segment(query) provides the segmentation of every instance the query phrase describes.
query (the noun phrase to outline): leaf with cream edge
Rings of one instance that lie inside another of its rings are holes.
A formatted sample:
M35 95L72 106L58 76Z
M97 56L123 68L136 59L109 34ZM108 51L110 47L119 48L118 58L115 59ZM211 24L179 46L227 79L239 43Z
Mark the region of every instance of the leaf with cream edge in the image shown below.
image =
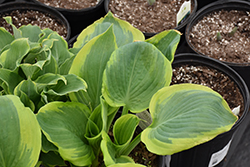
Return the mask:
M174 59L175 52L179 43L181 34L179 31L175 30L166 30L168 31L163 31L148 39L145 41L151 43L157 47L165 56L168 60L172 63Z
M51 102L42 107L37 114L37 118L43 132L47 139L57 147L60 154L63 159L68 161L77 166L86 166L91 165L95 157L93 150L85 137L86 129L86 125L89 117L91 113L87 106L81 103L73 102Z
M115 37L113 31L112 26L110 26L107 31L100 35L95 37L84 46L76 56L72 64L71 68L69 72L70 74L74 74L80 77L85 80L88 86L87 92L80 91L80 92L70 94L70 100L75 101L81 102L89 106L93 111L100 103L101 90L102 84L103 72L110 57L112 53L117 47L115 41Z
M81 32L77 39L77 40L74 44L73 48L81 48L89 41L96 36L97 36L105 32L113 24L113 28L116 39L117 46L119 47L137 40L142 41L146 40L145 39L144 35L142 32L135 28L130 24L126 21L117 18L113 16L113 14L109 11L105 16L105 17L100 19L96 21Z
M231 128L237 120L237 116L233 114L226 101L216 92L205 86L190 84L180 84L163 88L156 93L152 98L149 108L153 121L151 125L142 132L141 140L146 144L147 149L151 152L161 155L169 155L188 149L212 139L218 135L231 129Z
M133 138L135 130L139 123L140 119L135 115L131 114L127 114L120 117L116 120L113 127L114 143L112 142L107 133L103 132L102 137L103 135L103 139L101 143L101 147L104 159L105 165L108 166L112 164L119 163L129 162L133 162L133 160L125 154L124 155L124 151L128 148L130 143Z
M149 43L145 42L134 42L119 48L113 52L110 59L104 72L103 78L103 82L102 91L104 99L109 103L109 105L117 107L122 106L126 109L132 112L136 113L141 112L149 107L149 103L152 96L160 89L165 86L169 86L172 76L172 69L171 64L159 50L153 45Z
M35 116L32 111L28 108L24 106L18 97L13 95L5 95L0 97L0 135L0 167L30 167L35 166L38 160L41 148L41 133L39 125Z

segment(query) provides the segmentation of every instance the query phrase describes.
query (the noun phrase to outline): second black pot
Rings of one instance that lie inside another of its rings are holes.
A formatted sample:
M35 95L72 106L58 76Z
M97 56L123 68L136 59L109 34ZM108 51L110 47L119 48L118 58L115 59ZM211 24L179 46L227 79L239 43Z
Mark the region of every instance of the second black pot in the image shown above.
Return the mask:
M246 116L247 116L249 109L249 104L250 102L248 89L244 81L237 72L236 72L231 68L223 63L214 59L196 54L190 53L186 53L184 54L180 54L176 55L172 65L174 67L183 64L195 64L204 65L221 72L226 75L230 77L231 80L235 82L239 89L243 97L244 103L244 111L242 115L239 119L231 129L230 131L223 133L219 135L215 138L207 142L189 149L172 155L167 157L171 161L166 162L166 167L221 167L225 164L225 159L229 159L231 154L233 153L246 128L246 124L248 124L248 120Z

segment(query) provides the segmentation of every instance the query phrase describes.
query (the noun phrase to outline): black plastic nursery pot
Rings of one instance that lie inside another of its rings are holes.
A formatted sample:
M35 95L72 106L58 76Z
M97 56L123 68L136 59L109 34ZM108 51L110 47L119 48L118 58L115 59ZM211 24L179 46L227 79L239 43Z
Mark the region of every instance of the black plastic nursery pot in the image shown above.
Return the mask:
M69 9L54 7L49 7L52 8L58 11L64 15L68 21L71 27L71 38L78 34L84 29L95 21L104 16L105 15L104 6L104 0L99 0L98 4L96 6L82 9L78 10ZM36 0L27 0L25 1L30 1L37 4L45 6L48 6Z
M219 0L215 2L207 5L205 6L196 13L194 17L192 17L189 24L187 25L185 33L185 38L188 40L186 40L189 52L197 53L202 55L205 56L207 56L203 54L192 45L189 40L189 35L193 26L200 20L205 16L212 12L216 11L225 10L229 11L231 10L250 11L250 3L246 1L242 0ZM225 63L228 65L241 75L241 76L245 81L248 87L249 89L250 87L250 78L248 72L249 70L250 72L250 63L235 63L223 61L223 63Z
M205 143L199 145L187 150L166 157L166 166L169 167L222 167L225 163L226 160L228 160L235 149L246 128L247 121L246 117L248 113L250 100L249 97L249 92L247 87L244 81L237 72L236 72L231 68L225 64L220 62L220 61L193 53L185 53L176 55L174 60L172 64L173 68L185 64L196 64L206 66L210 68L215 69L220 72L228 76L231 80L235 82L239 89L242 95L244 103L244 111L233 127L228 131L219 135L213 139Z
M4 3L0 5L0 13L2 14L6 14L16 10L23 11L37 11L45 14L50 16L51 18L56 20L61 24L66 27L67 33L65 39L67 42L70 38L71 32L71 28L68 21L67 20L61 13L53 9L46 6L42 6L40 5L27 2L23 2L21 1L19 2L12 2Z
M198 4L197 5L197 0L194 0L190 2L194 2L194 7L192 11L188 17L187 17L183 20L182 21L178 26L173 29L175 29L181 32L182 33L186 32L185 31L185 28L188 23L190 20L195 14L196 13ZM109 6L110 0L104 0L104 5L105 13L108 13L109 9L110 11ZM143 32L145 36L145 38L149 38L155 35L156 34L158 33L147 32ZM184 36L183 37L184 39Z

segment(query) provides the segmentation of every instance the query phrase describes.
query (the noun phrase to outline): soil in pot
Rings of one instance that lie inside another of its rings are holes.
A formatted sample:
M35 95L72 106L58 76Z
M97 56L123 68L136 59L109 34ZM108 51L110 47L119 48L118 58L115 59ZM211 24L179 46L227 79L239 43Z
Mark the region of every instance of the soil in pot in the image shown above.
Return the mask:
M142 31L142 32L151 33L156 33L160 32L164 30L172 29L176 27L177 27L176 18L177 13L179 10L181 6L185 1L186 0L156 0L156 2L152 5L148 5L148 4L147 0L110 0L108 6L109 10L117 17L119 18L127 21L135 27ZM191 14L193 10L194 10L195 6L194 0L192 0L191 3Z
M241 93L235 82L233 82L230 78L230 77L215 69L210 67L196 64L182 64L184 65L179 65L173 68L173 74L172 83L170 84L191 83L198 84L207 86L211 88L215 91L219 93L227 102L228 103L230 108L233 109L239 106L240 106L240 112L239 116L241 116L244 111L244 101Z
M215 11L205 16L194 25L191 30L188 37L189 42L196 51L202 54L225 62L240 63L250 63L250 29L249 22L250 24L250 13L245 11L231 10L230 11L224 10ZM231 33L233 29L237 29L235 33ZM220 38L217 37L218 31L221 35Z
M75 10L79 10L85 8L92 7L97 5L99 1L95 0L74 0L69 2L69 0L55 0L57 1L49 0L36 0L38 1L45 4L46 5L58 8L70 9Z
M3 17L10 16L12 17L12 21L14 25L18 28L22 26L22 25L26 25L30 24L39 26L42 29L46 28L50 28L51 30L55 31L60 35L66 39L67 35L67 28L56 19L51 16L50 14L32 10L14 10L10 12L1 13L0 16L0 26L3 27L10 32L13 33L12 27L3 19Z

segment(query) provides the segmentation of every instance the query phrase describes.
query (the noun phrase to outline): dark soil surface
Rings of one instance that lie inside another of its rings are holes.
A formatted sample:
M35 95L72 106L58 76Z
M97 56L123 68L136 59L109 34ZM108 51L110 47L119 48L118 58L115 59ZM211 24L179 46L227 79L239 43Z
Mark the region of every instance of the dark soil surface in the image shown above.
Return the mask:
M203 54L221 61L237 63L250 63L250 14L249 12L233 10L229 11L221 10L222 11L213 12L206 16L196 24L195 24L190 33L188 41L195 49L197 51ZM234 35L229 34L236 26L237 29ZM220 32L221 36L221 40L217 40L217 33Z
M92 7L97 5L98 3L98 1L96 0L36 0L39 1L45 4L46 5L58 8L62 8L76 10L80 10L80 9Z
M244 110L244 103L243 98L238 87L237 86L228 76L216 70L209 67L192 64L193 65L187 64L189 65L180 65L173 67L173 73L172 84L189 83L204 85L209 87L220 94L227 102L229 105L232 110L240 105L241 111L240 116Z
M152 6L148 5L148 4L147 0L110 0L109 6L109 10L117 17L119 18L127 21L135 27L142 31L142 32L155 33L170 29L177 27L176 19L176 15L179 10L181 6L185 0L171 0L173 1L165 0L156 0L156 1ZM194 4L193 0L190 3ZM194 8L192 4L192 9Z
M14 25L18 28L22 26L23 25L31 24L32 25L36 25L40 27L41 29L48 28L52 29L52 30L57 32L57 33L65 38L66 38L67 34L67 30L65 26L48 14L46 13L47 14L38 11L28 10L27 11L21 10L15 10L9 13L4 13L0 14L0 26L3 27L10 32L13 33L12 28L3 18L3 17L10 16L12 17L12 21Z

